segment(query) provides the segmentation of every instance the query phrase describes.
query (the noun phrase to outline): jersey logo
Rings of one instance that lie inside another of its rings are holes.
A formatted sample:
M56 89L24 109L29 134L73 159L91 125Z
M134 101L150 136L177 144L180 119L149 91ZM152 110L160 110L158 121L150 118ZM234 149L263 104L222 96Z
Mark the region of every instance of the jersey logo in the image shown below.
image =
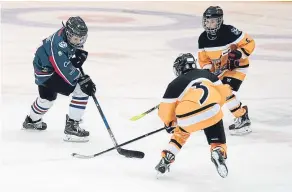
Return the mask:
M59 46L62 48L66 48L67 47L67 43L63 41L59 43Z
M70 71L69 75L73 75L73 74L76 70L76 68L72 66L70 67L71 73Z
M221 56L217 59L211 59L211 62L215 68L215 70L219 68L220 68L222 55L219 55Z
M241 31L240 31L236 28L235 27L231 29L231 32L235 34L236 35L240 35L241 33Z
M65 61L64 63L64 67L66 67L72 62L70 61Z

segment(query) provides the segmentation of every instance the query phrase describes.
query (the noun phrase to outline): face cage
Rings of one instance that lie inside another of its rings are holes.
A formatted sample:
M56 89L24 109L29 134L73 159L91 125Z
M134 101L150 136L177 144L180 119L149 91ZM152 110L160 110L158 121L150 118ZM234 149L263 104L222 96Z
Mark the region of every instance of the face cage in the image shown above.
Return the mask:
M180 76L182 74L186 71L188 71L188 70L197 68L196 61L196 59L192 57L188 57L186 62L188 63L184 66L183 67L179 65L179 62L181 61L178 61L174 64L173 69L173 71L176 76Z
M177 69L174 65L173 69L173 73L174 71L175 76L180 76L182 72L178 70Z
M178 66L173 66L173 71L176 76L179 76L185 72L196 67L193 67L194 63L191 67L189 64L185 65L184 67Z
M176 76L177 76L181 75L182 71L181 69L180 71L181 67L179 65L179 61L177 61L173 66L173 71Z
M220 28L223 21L223 16L215 18L214 17L212 18L203 17L202 24L205 31L210 34L215 35L216 33ZM206 25L207 18L208 19L216 19L216 27L214 28L208 28Z
M73 33L69 32L71 31L66 30L66 34L69 45L70 44L74 47L78 48L82 48L86 41L88 36L87 34L84 36L78 36ZM79 38L79 42L72 42L72 39L76 37Z

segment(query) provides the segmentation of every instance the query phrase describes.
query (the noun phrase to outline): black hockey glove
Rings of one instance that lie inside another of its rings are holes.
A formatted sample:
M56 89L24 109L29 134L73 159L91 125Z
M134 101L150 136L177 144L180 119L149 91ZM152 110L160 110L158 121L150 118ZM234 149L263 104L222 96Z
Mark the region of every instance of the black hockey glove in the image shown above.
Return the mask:
M175 133L174 132L175 127L172 126L172 122L170 122L169 125L167 125L163 124L165 125L165 129L167 133L171 134Z
M91 79L88 75L85 75L81 77L78 80L78 84L80 85L82 92L83 92L89 96L90 96L94 95L96 91L96 87L92 80Z
M228 70L232 70L230 71L234 70L234 69L239 67L239 61L242 56L242 53L240 51L236 50L233 50L235 51L230 51L232 52L228 53L228 57L227 66Z
M169 127L165 126L167 133L171 134L175 133L174 132L175 127Z
M81 67L87 58L88 54L88 52L81 49L77 49L75 52L75 57L70 59L74 67L79 68Z

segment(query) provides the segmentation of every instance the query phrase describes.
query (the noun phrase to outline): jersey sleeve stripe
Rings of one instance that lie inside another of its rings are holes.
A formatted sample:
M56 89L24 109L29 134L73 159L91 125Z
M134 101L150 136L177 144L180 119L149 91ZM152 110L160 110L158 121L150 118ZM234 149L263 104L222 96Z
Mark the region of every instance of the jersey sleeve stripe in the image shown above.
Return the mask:
M66 82L72 86L73 86L63 73L62 73L55 60L53 48L53 39L54 41L55 34L54 34L51 41L51 52L52 56L49 56L49 60L51 63L53 67L57 74L65 80L65 82Z
M251 55L250 54L246 52L247 51L243 48L241 48L242 52L247 56Z
M243 38L244 40L245 34L243 33L239 36L241 37L239 37L233 42L229 44L235 44L239 43Z

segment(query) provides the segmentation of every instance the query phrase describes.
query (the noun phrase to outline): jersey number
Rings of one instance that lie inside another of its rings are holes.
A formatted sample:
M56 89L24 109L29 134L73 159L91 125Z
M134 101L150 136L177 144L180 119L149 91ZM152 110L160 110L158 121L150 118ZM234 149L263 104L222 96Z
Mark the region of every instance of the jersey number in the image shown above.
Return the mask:
M203 90L203 94L199 102L200 102L201 105L205 102L209 94L209 90L208 89L205 85L201 84L201 82L197 82L199 83L194 83L193 86L197 89L201 89Z

